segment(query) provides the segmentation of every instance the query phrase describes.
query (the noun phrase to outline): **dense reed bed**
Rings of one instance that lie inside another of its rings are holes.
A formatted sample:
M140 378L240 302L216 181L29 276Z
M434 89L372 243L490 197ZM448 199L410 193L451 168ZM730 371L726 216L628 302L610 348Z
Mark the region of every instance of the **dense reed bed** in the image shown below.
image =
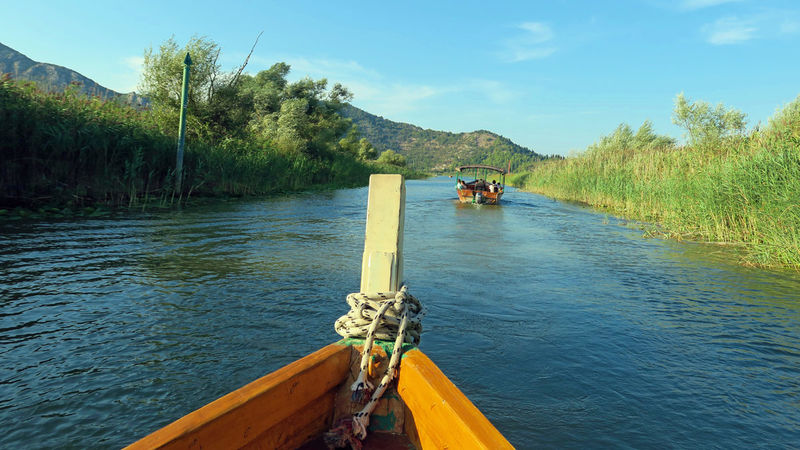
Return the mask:
M100 204L114 206L137 205L167 205L197 195L258 195L323 186L345 187L366 184L370 173L403 170L357 160L346 154L334 153L313 157L299 153L284 152L250 141L231 139L212 145L196 140L187 140L182 188L181 192L175 191L176 136L162 131L153 115L116 102L86 97L71 88L63 93L44 93L31 82L17 82L6 76L0 80L0 207L76 207Z
M648 122L635 134L624 125L575 157L539 163L529 171L515 175L511 181L519 187L556 198L577 201L604 208L612 213L651 224L645 228L674 238L740 245L744 248L743 262L747 264L800 268L800 96L775 115L763 129L707 140L692 140L690 145L674 146L667 137L653 135Z

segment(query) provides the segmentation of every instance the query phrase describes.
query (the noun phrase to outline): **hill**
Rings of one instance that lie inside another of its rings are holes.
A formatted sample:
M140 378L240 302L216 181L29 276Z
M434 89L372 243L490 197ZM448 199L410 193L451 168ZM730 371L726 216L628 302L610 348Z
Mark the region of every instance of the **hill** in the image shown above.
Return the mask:
M408 168L415 170L441 172L463 164L488 164L500 167L519 167L548 157L516 144L507 138L485 130L457 133L426 129L410 124L392 121L369 113L351 105L345 105L339 113L345 117L350 118L357 127L361 135L367 138L379 152L390 149L406 157ZM106 98L120 98L126 103L138 106L146 104L146 100L134 93L122 94L102 86L82 74L61 66L34 61L23 54L0 43L0 74L9 73L14 79L34 81L41 89L52 92L63 91L72 84L77 84L84 94Z
M506 168L510 161L513 167L548 158L529 149L516 144L509 139L486 130L456 133L426 129L410 124L392 121L369 113L351 105L346 105L340 112L343 116L350 118L357 127L361 135L367 138L379 152L390 149L406 156L409 167L421 170L445 171L462 164L488 164Z
M40 89L51 92L59 92L63 91L72 84L77 84L81 92L91 96L98 96L102 98L120 98L128 104L141 105L144 101L141 97L134 93L123 94L104 87L87 77L68 68L52 64L38 62L11 48L0 43L0 74L10 74L14 79L34 81Z

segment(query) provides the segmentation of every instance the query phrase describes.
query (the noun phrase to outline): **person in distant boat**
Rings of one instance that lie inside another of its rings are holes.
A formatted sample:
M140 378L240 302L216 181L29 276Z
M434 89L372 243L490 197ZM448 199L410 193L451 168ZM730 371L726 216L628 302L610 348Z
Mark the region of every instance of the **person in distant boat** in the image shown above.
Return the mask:
M489 191L492 193L494 193L498 191L498 187L495 180L491 180L493 181L489 184Z
M467 187L464 181L460 179L457 182L457 189L466 189Z

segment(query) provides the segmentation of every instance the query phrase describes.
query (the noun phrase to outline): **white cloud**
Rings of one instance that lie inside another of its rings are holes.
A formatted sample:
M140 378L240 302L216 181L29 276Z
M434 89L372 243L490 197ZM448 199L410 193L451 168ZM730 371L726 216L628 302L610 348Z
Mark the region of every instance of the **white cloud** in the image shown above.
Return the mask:
M794 34L800 32L800 21L792 20L784 20L779 27L779 31L784 34Z
M725 45L736 44L755 39L778 39L787 35L792 35L800 33L800 12L791 10L782 10L772 9L746 16L730 16L721 18L712 23L704 25L701 30L707 42L716 45Z
M143 71L144 58L141 56L130 56L118 60L118 65L122 68L113 72L108 82L108 87L118 92L123 93L132 92L136 90Z
M525 49L523 48L517 49L513 52L513 56L510 61L513 62L519 62L534 59L542 59L547 57L555 53L556 49L555 47L548 47L544 48L539 48Z
M540 22L526 22L521 24L517 27L524 32L512 38L505 41L505 47L501 53L501 59L507 62L520 62L535 59L540 59L545 58L551 55L557 50L555 46L548 44L554 37L554 33L548 25Z
M741 0L683 0L680 4L681 9L688 10L694 10L706 8L720 5L728 3L733 3L743 1Z
M474 79L454 83L444 86L414 84L399 82L391 82L387 83L361 80L347 81L342 82L354 93L356 103L371 112L389 117L406 116L410 113L426 108L433 101L441 103L443 97L455 95L461 97L468 96L480 99L484 98L488 103L498 105L505 105L517 98L517 93L501 82L490 80Z
M745 20L734 17L725 17L704 26L702 30L705 33L707 42L716 45L723 45L736 44L750 40L755 38L759 29L753 20Z
M250 72L256 72L270 66L275 61L284 61L291 66L289 80L296 80L307 76L314 79L327 78L330 86L334 83L341 83L354 94L354 103L360 107L388 118L407 117L415 112L425 108L435 99L454 94L482 97L492 104L506 104L516 97L516 93L501 82L492 80L478 79L469 79L443 85L412 83L396 79L364 66L355 61L309 58L297 56L282 55L277 57L264 58L255 56L251 58Z
M444 88L430 85L423 85L392 80L388 80L380 73L374 70L366 68L355 61L350 61L327 59L312 59L294 56L283 56L269 61L284 61L291 66L290 79L299 79L305 77L310 77L314 79L325 78L329 81L329 86L335 83L341 83L354 94L354 102L374 113L388 116L401 114L418 109L423 102L453 89L449 87Z
M144 61L144 56L130 56L123 59L123 61L128 67L137 71L141 72L143 67Z
M486 96L493 104L505 104L518 97L518 93L509 88L501 82L490 80L474 80L467 83L463 88L463 90L474 91Z
M419 85L403 83L393 83L385 84L354 81L343 83L353 92L355 102L374 114L393 117L417 110L429 99L442 95L449 90L427 85Z
M380 76L377 72L366 69L358 63L354 61L340 61L328 59L308 59L301 57L292 57L283 59L291 66L292 73L297 74L303 74L315 78L326 78L330 80L343 78L360 77L378 78Z
M542 43L551 40L553 37L553 31L545 24L537 22L525 22L518 27L531 33L527 37L528 41L535 43Z

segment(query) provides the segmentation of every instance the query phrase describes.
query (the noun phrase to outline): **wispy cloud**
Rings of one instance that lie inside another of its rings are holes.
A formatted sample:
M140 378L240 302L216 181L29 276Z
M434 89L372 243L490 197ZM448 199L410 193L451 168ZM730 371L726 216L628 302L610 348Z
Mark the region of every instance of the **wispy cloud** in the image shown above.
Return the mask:
M479 79L465 80L446 85L424 85L401 82L385 82L381 80L365 80L345 80L341 82L354 93L356 103L366 108L372 112L392 117L401 117L420 110L428 108L432 102L441 103L445 97L456 95L460 98L468 97L477 99L478 103L484 100L484 104L505 105L517 98L517 93L502 82L491 80Z
M527 22L519 25L519 28L528 32L530 34L524 38L531 43L537 44L549 41L554 37L552 30L545 24L537 22Z
M454 89L452 86L442 87L430 85L410 83L394 80L389 80L379 72L365 67L356 61L315 58L308 58L300 56L286 56L269 61L283 60L292 67L289 79L299 79L307 76L315 79L324 78L328 79L330 83L340 83L347 87L354 95L354 102L379 114L390 116L400 115L418 109L424 102ZM263 63L267 62L259 59L257 61Z
M477 98L483 98L490 104L505 104L516 98L515 92L500 81L481 79L468 79L443 85L433 84L422 84L404 81L385 75L379 71L365 67L356 61L308 58L300 56L284 55L279 57L267 58L255 56L251 59L250 71L258 71L270 66L276 61L284 61L291 66L290 79L299 79L307 76L315 79L326 78L331 83L340 83L347 87L354 95L354 103L374 113L390 117L403 117L430 106L431 102L439 102L443 96L456 94L473 96Z
M725 45L741 43L755 38L758 31L759 30L754 20L742 19L735 17L725 17L703 27L702 30L706 36L706 41L714 45Z
M120 70L115 74L113 82L119 92L132 92L136 90L143 71L144 59L142 56L128 56L130 57L125 57L117 62L127 70Z
M680 8L684 10L694 10L706 8L720 5L728 3L733 3L743 1L741 0L682 0L680 3Z
M742 43L755 39L776 39L800 33L800 12L789 10L770 10L746 16L727 16L705 25L700 29L706 41L714 45L729 45Z
M290 57L284 59L291 67L293 73L302 73L315 78L327 78L331 80L339 78L350 78L354 77L365 78L379 78L380 76L377 72L365 68L357 62L328 59L309 59L301 57Z
M518 97L518 93L504 84L504 83L492 80L471 80L463 85L459 90L468 91L472 91L481 95L483 95L491 102L498 105L506 104Z
M425 102L445 94L452 89L426 85L421 85L399 82L383 83L355 80L356 81L342 81L354 94L355 102L374 113L384 115L388 117L397 117L422 108Z
M548 25L540 22L526 22L521 24L517 27L521 32L512 38L505 41L504 49L501 53L501 59L507 62L520 62L529 60L546 58L554 53L557 48L550 43L554 38L554 33Z
M779 31L783 34L795 34L800 32L800 20L784 19L779 26Z

